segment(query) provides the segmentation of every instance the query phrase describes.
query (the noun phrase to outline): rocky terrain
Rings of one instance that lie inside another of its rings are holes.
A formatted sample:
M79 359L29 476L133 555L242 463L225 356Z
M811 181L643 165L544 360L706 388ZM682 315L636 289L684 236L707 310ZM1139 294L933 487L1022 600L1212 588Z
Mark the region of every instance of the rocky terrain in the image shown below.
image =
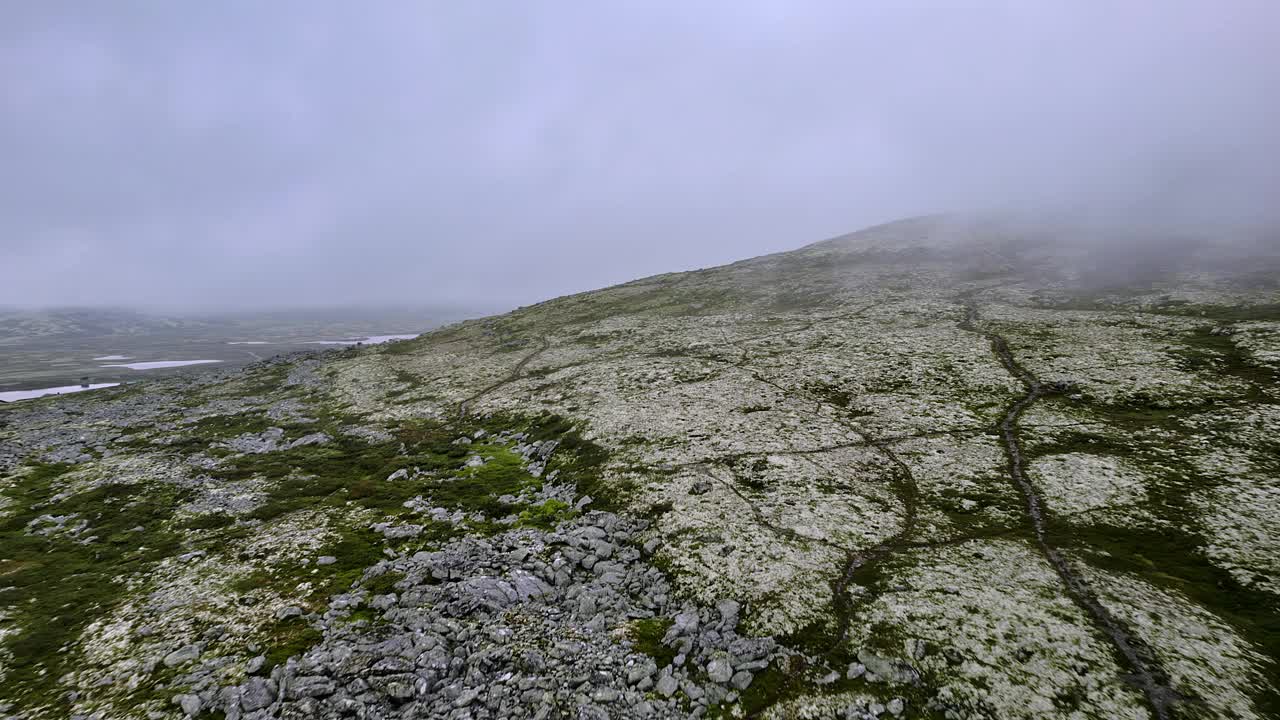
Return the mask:
M923 218L884 225L786 253L569 296L383 346L280 357L238 369L0 406L0 716L19 718L667 718L1280 718L1280 262L1273 242L1160 237L1142 253L1117 236L991 219Z

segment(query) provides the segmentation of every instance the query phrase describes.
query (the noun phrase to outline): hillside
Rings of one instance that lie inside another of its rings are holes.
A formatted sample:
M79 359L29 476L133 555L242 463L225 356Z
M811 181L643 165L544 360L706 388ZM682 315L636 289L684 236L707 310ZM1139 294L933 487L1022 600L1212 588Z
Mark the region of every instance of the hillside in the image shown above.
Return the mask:
M891 223L787 252L694 272L662 275L460 323L393 345L268 360L243 369L0 407L0 704L14 717L474 717L611 717L1280 718L1280 255L1262 239L1132 235L1001 220L930 217Z

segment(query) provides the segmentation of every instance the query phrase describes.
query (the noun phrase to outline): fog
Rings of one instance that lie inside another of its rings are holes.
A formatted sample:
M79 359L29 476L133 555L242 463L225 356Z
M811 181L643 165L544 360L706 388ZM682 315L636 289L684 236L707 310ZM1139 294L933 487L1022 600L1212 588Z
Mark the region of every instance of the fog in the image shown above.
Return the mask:
M0 304L101 304L188 308L407 303L497 306L520 304L661 272L711 265L797 246L902 216L963 210L1047 210L1165 225L1252 226L1276 223L1280 193L1280 4L1272 2L741 2L273 2L7 3L0 19Z

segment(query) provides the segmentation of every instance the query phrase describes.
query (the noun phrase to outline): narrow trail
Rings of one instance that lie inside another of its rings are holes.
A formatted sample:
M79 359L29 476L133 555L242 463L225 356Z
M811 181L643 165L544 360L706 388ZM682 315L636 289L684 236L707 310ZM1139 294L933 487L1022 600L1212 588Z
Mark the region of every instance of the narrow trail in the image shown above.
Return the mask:
M1092 618L1098 629L1107 636L1131 672L1125 678L1141 689L1156 720L1170 720L1175 717L1173 705L1182 698L1172 688L1167 674L1144 642L1130 633L1121 621L1102 604L1086 581L1074 568L1058 547L1051 543L1046 534L1042 500L1034 485L1027 478L1021 444L1017 436L1018 422L1023 413L1039 399L1053 392L1016 361L1004 337L996 333L978 328L978 307L966 299L966 315L959 325L962 330L982 336L989 341L993 352L1007 371L1021 382L1026 392L1009 406L999 424L999 430L1006 453L1008 474L1019 491L1039 549L1058 575L1069 597Z
M851 550L830 542L823 543L843 551L844 557L837 573L831 581L831 612L835 619L835 626L826 645L819 650L814 662L826 664L843 646L852 623L855 601L848 591L860 572L870 569L897 551L914 547L912 539L916 533L918 485L909 467L892 448L892 442L900 438L876 438L865 429L848 422L838 413L846 408L825 398L786 387L762 375L760 371L749 366L750 353L745 343L755 340L785 336L809 330L820 321L816 320L790 330L770 333L736 342L724 335L725 343L736 347L740 350L739 360L729 364L749 373L756 381L774 388L785 397L802 398L814 402L813 415L819 415L824 405L837 411L837 415L824 417L858 434L863 439L811 452L822 452L842 447L868 446L873 448L893 465L893 492L903 504L903 522L897 532L870 547L859 551ZM748 714L747 718L756 718L762 715L801 680L804 671L812 662L805 657L798 668L793 667L787 680L755 711ZM788 529L776 527L766 521L756 507L735 488L730 488L752 508L758 522L776 534L785 535ZM856 310L833 319L845 319L860 316L877 307L880 303L871 303ZM943 433L972 431L976 429L963 429ZM811 454L803 451L789 454Z
M459 404L459 416L464 418L467 414L468 406L490 392L519 378L527 364L544 352L549 349L549 343L546 338L539 338L539 347L521 359L510 373L499 380L485 387L463 400Z
M709 463L699 463L688 466L697 471L709 480L722 486L739 498L750 510L757 524L774 534L785 539L800 542L812 542L843 551L843 547L829 540L804 536L789 528L775 524L766 518L763 513L753 501L744 494L732 483L724 480L713 473Z
M886 442L872 440L871 444L893 463L896 471L894 480L895 492L903 503L904 513L902 527L894 534L868 549L849 553L839 576L832 584L833 599L832 607L837 619L837 625L831 641L824 653L825 657L835 653L846 640L852 620L854 602L847 589L861 570L872 567L896 551L910 546L910 539L915 535L917 520L917 484L909 467Z

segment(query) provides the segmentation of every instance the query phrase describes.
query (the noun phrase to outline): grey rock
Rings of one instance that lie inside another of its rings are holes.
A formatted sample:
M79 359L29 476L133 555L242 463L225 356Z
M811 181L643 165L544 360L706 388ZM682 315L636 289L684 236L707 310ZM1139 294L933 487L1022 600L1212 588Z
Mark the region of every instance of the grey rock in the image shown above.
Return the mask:
M202 703L199 697L193 694L180 694L172 698L173 703L180 706L184 714L188 716L194 716L198 714L202 708Z
M331 437L321 431L303 436L291 442L287 445L287 449L292 449L305 446L326 444L331 442Z
M535 597L539 597L552 592L551 586L534 575L524 570L515 570L512 574L512 580L517 597L523 601Z
M725 658L715 658L708 663L705 668L708 678L713 682L721 684L727 684L731 679L733 675L733 669L730 663Z
M740 691L745 690L749 687L753 680L753 674L745 670L741 670L733 674L731 679L731 683L733 687Z
M901 715L905 710L905 699L895 697L888 701L886 708L889 713L895 716Z
M735 627L738 621L741 607L739 603L728 598L717 603L716 607L721 616L721 622L727 628L731 629Z
M404 674L414 671L414 663L405 658L392 656L394 657L385 657L374 662L370 668L370 672L375 675L381 675Z
M699 623L699 618L697 613L693 611L686 611L677 614L674 619L674 622L671 628L677 635L687 635L696 631Z
M674 677L669 674L662 674L659 678L656 684L656 691L664 697L672 697L679 688L679 683Z
M918 680L920 674L908 665L877 654L864 648L857 653L858 660L866 667L866 679L875 682L884 682L896 684L913 683Z
M627 674L627 681L629 685L635 685L648 678L653 674L654 669L651 663L643 663L630 669Z
M277 620L284 620L289 618L302 616L305 613L301 607L292 605L280 608L276 611L275 616Z
M498 578L484 576L466 580L459 584L459 592L468 596L472 599L481 602L497 607L504 607L515 601L518 596L511 584Z
M325 566L334 564L337 562L337 558L333 556L321 556L317 558L317 564L321 566Z
M603 687L592 692L591 698L596 702L611 703L617 701L621 695L615 689L608 687Z
M476 701L480 693L480 689L476 688L472 688L466 690L454 700L452 704L456 708L462 708L467 707Z
M245 712L253 712L269 706L275 699L276 686L273 681L262 678L250 678L241 689L240 702Z
M192 644L184 646L165 655L162 662L167 667L175 667L197 659L203 651L199 645Z
M380 693L394 700L406 700L414 696L417 677L408 673L396 675L376 676L369 678L370 685Z
M917 660L924 658L927 652L928 647L925 641L917 638L904 641L905 648L908 656Z
M376 523L370 526L373 531L379 533L389 540L396 540L409 539L417 537L422 533L424 526L415 524L399 524L385 523Z
M329 678L321 676L304 676L294 680L290 687L290 693L295 697L326 697L333 694L337 688L334 681Z

